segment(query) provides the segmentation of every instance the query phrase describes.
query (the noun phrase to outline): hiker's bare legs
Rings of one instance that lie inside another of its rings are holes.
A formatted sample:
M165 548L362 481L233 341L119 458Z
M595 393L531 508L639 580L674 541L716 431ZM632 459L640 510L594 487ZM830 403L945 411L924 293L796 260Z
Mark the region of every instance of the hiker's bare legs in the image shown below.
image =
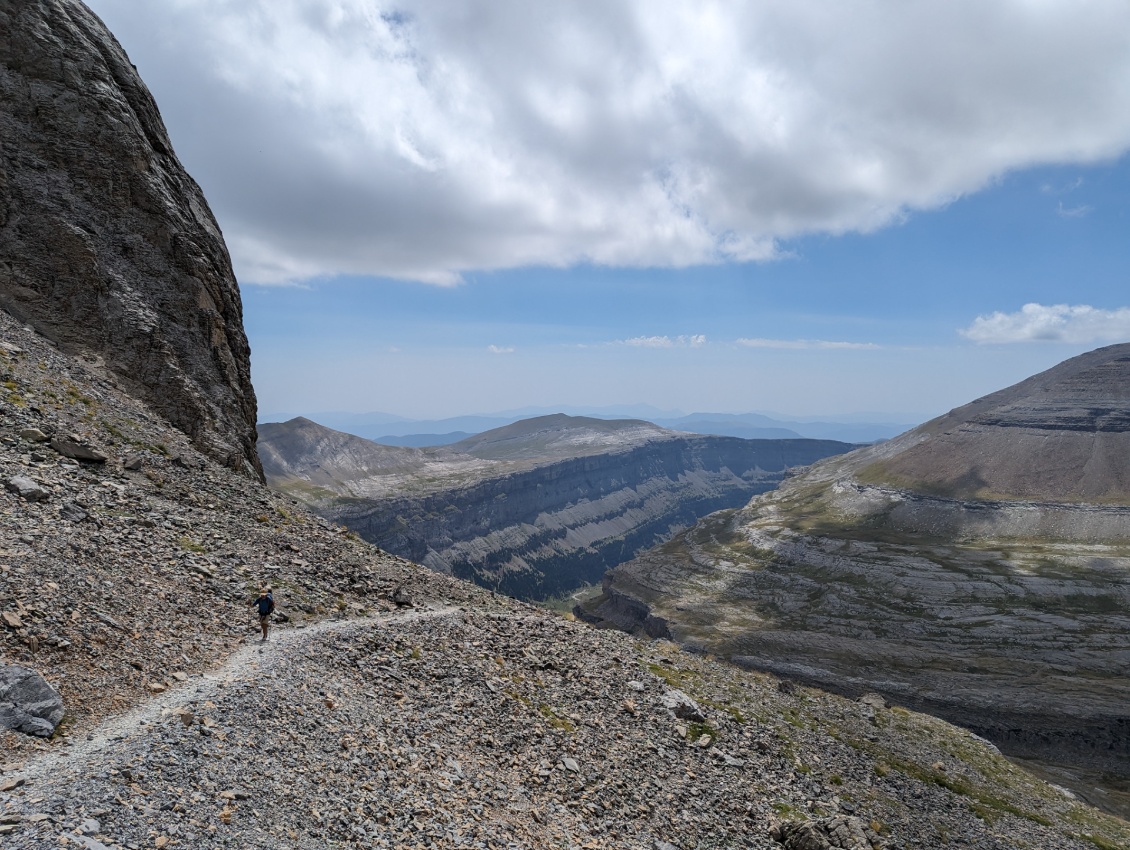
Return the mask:
M260 621L262 633L262 641L264 642L268 640L269 624L269 615L260 618Z

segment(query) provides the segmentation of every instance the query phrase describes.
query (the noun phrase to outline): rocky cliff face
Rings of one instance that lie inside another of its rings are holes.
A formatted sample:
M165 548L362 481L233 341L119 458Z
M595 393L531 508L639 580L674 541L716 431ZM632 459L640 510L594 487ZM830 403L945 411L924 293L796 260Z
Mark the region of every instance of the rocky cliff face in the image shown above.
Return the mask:
M1015 754L1130 775L1130 688L1124 675L1130 655L1130 510L1126 503L1130 412L1130 346L1114 346L1090 353L948 414L889 442L816 463L738 512L714 515L674 541L608 573L602 596L581 612L588 620L665 636L743 664L848 693L877 690L900 704L937 713L986 735Z
M571 417L541 417L477 436L452 447L413 449L382 446L302 420L262 426L260 449L270 486L307 501L320 515L347 526L381 548L426 565L523 598L544 598L599 579L605 570L681 530L711 511L746 503L750 495L774 487L786 470L851 448L847 443L810 440L746 440L724 437L688 437L640 422L608 423Z
M86 355L192 438L197 447L226 466L261 475L254 447L256 402L250 380L248 343L242 325L241 300L221 233L200 190L177 160L155 103L122 49L94 14L77 0L3 0L0 4L0 305L68 352Z
M667 440L620 452L577 458L485 480L425 497L392 499L365 504L339 503L322 514L347 526L382 548L441 571L473 580L519 598L545 598L600 579L606 570L681 530L712 511L746 502L750 495L774 487L788 466L804 464L848 447L831 441L748 441L735 438L699 437Z

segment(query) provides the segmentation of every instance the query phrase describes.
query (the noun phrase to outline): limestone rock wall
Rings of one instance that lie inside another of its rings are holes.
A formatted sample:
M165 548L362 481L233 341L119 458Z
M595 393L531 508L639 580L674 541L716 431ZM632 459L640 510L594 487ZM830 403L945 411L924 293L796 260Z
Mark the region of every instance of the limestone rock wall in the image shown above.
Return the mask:
M176 157L154 100L117 41L91 11L76 0L0 0L0 305L65 351L102 363L128 389L185 432L202 451L230 467L262 477L254 447L256 402L250 379L250 353L242 322L241 300L224 241L202 193Z
M744 505L752 495L774 488L787 470L845 450L850 446L834 441L802 440L747 440L725 437L693 437L659 441L624 451L571 459L421 496L381 499L343 499L331 505L315 504L314 509L390 552L522 598L544 598L600 579L606 570L665 540L712 511Z

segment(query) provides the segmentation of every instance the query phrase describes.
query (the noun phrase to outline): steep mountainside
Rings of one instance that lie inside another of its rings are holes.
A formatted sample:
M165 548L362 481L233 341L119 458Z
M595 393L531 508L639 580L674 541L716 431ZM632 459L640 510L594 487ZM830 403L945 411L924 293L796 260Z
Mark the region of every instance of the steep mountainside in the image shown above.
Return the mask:
M393 553L522 598L544 598L599 579L605 570L681 530L711 511L739 505L776 484L786 470L850 448L846 444L812 440L751 441L732 438L683 436L634 420L607 421L554 415L513 424L449 447L421 449L384 447L301 419L261 426L260 450L269 486L303 500L322 516L352 528L365 539Z
M341 496L370 498L441 491L495 476L582 456L605 453L679 437L678 433L636 420L602 420L556 415L532 418L474 435L454 444L420 449L385 445L323 426L304 417L260 426L259 454L271 486L306 498Z
M182 434L90 366L55 350L0 311L0 375L8 392L43 401L0 409L0 529L0 673L16 665L41 673L62 695L66 718L52 740L0 731L0 843L7 849L150 847L168 848L522 847L839 848L866 850L959 845L988 850L1079 850L1130 846L1130 829L1011 765L983 741L938 720L885 706L879 697L853 702L681 652L675 646L592 629L382 553L194 451ZM273 583L280 621L265 645L246 603L262 581ZM71 433L109 457L102 463L72 460L37 435Z
M716 515L676 540L608 573L603 595L586 609L586 618L663 635L742 663L848 693L877 690L903 705L929 710L979 731L1012 753L1130 776L1130 682L1124 677L1130 658L1130 512L1126 490L1130 415L1130 346L1112 346L1088 354L936 419L894 440L817 463L736 513ZM1130 797L1106 803L1130 813Z
M1 0L0 5L0 305L67 351L88 356L190 437L198 448L227 466L259 476L259 462L254 450L256 402L250 380L249 349L243 327L241 300L222 235L200 190L176 158L155 103L123 51L97 18L77 0Z
M476 480L495 471L512 468L513 464L482 460L469 455L458 455L446 447L420 449L382 445L359 437L330 429L302 417L283 423L266 423L259 426L258 450L268 483L275 489L309 501L342 497L374 499L407 493L428 492Z
M1077 357L1019 383L954 410L887 443L845 459L844 469L864 482L903 488L922 494L969 500L1027 500L1063 503L1130 505L1130 343L1101 348Z

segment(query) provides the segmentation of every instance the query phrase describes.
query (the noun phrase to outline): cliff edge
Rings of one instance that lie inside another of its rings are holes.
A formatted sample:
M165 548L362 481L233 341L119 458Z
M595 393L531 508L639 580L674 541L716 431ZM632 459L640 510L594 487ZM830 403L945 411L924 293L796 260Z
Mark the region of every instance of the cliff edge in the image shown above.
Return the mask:
M69 353L81 355L110 370L125 387L186 433L201 451L229 467L260 478L262 474L255 450L256 401L250 378L250 351L243 327L240 295L221 233L200 189L178 161L153 98L116 40L90 10L75 0L0 0L0 306Z

